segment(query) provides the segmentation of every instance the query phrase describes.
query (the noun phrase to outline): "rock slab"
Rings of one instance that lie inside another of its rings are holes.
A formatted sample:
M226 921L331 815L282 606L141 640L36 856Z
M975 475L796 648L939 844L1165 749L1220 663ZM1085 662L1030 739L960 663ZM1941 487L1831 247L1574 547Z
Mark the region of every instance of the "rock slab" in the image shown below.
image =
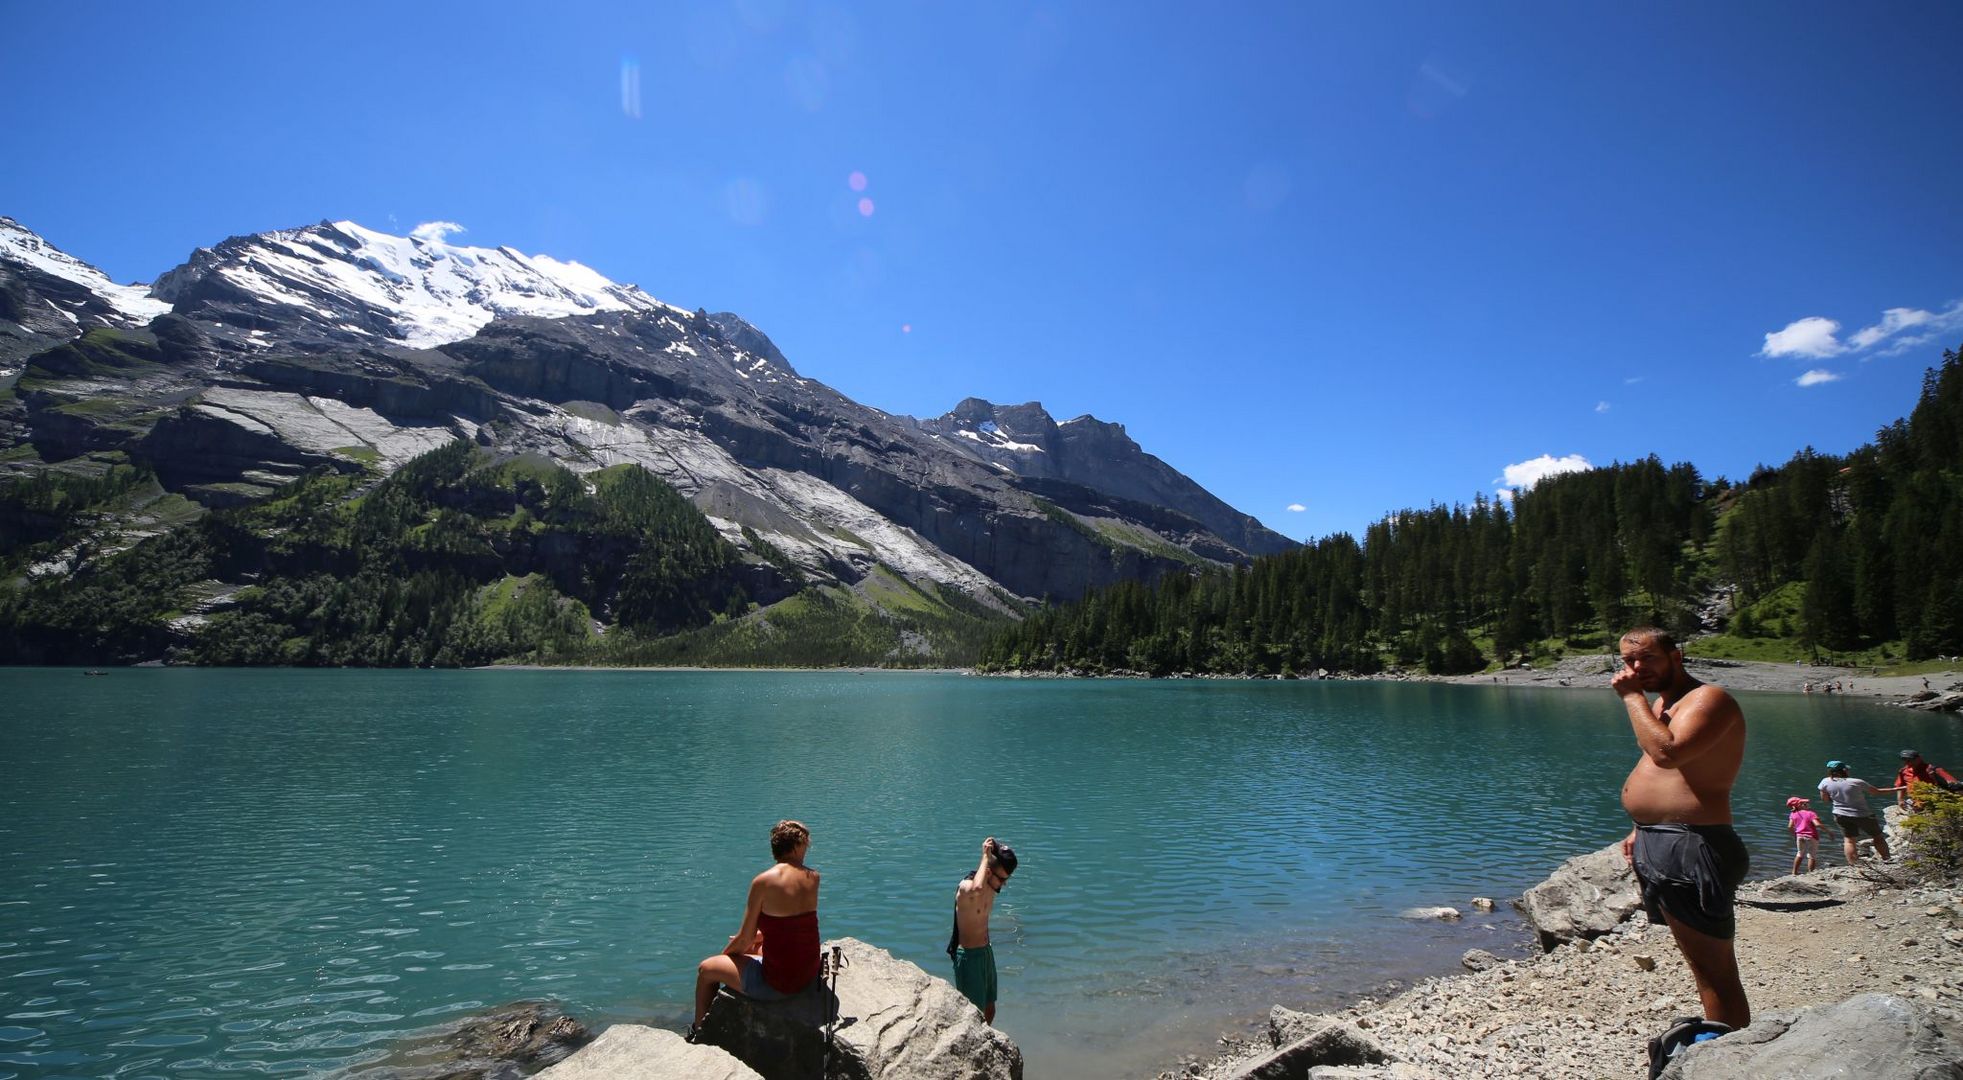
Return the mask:
M1528 890L1517 904L1534 929L1541 948L1549 951L1568 941L1592 939L1606 933L1630 917L1640 906L1640 897L1635 878L1617 842L1595 852L1566 860L1548 879Z
M980 1011L948 983L876 947L850 937L826 944L839 946L847 964L837 980L837 1028L829 1077L874 1080L1021 1080L1022 1054L1009 1038L983 1021ZM799 997L779 1002L760 1002L725 993L717 998L703 1024L704 1041L731 1052L767 1080L814 1080L824 1073L825 1037L823 1027L830 1005L829 989L816 986Z
M674 1031L621 1023L608 1029L587 1047L566 1060L537 1074L535 1080L760 1080L758 1073L730 1054L716 1047L688 1043Z
M1754 1020L1748 1028L1687 1050L1662 1073L1663 1080L1760 1080L1771 1077L1799 1080L1858 1077L1868 1080L1963 1080L1963 1025L1911 1000L1893 995L1870 993L1832 1004L1776 1012Z
M1243 1063L1225 1075L1222 1080L1301 1080L1316 1074L1322 1067L1387 1065L1398 1060L1374 1039L1358 1028L1346 1023L1329 1021L1312 1033L1268 1054ZM1271 1013L1271 1031L1276 1020Z

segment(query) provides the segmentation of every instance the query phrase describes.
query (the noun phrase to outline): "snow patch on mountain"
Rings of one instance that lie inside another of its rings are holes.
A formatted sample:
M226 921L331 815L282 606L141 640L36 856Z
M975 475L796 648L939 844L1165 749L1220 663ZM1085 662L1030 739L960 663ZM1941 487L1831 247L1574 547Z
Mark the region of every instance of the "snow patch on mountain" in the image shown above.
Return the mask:
M79 284L98 296L132 326L147 324L151 319L170 310L170 304L150 296L147 285L119 285L95 267L64 252L9 217L0 216L0 257L21 263L47 274ZM72 322L78 321L76 315L51 302L51 306Z

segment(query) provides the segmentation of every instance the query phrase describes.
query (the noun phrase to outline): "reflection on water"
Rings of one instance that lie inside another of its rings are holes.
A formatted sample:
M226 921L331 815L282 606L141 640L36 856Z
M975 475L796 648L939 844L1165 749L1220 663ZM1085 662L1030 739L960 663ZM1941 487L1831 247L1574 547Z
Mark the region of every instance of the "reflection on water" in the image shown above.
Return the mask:
M1515 895L1564 857L1612 841L1626 828L1615 795L1636 751L1618 705L1604 692L1364 683L1173 683L991 680L942 675L821 673L126 671L87 681L73 671L0 672L10 779L0 799L0 1076L327 1072L379 1059L405 1033L522 998L553 997L588 1021L684 1021L694 962L735 930L748 877L768 863L768 825L795 816L814 827L812 862L826 873L823 931L864 937L940 975L952 888L990 832L1015 843L1024 865L996 908L1003 1027L1025 1047L1031 1077L1148 1074L1275 1003L1326 1006L1383 981L1450 969L1466 947L1514 948L1523 937L1509 912L1438 925L1399 921L1403 908ZM1963 760L1963 740L1946 720L1842 700L1758 695L1745 698L1753 738L1736 805L1759 874L1786 863L1783 796L1812 789L1826 756L1846 757L1883 780L1898 746L1917 744L1935 761Z

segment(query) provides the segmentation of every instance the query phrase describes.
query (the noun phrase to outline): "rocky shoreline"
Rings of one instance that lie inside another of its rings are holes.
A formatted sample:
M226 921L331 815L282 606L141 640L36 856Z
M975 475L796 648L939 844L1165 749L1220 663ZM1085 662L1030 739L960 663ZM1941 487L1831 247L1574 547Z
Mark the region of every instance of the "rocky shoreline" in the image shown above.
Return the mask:
M1539 911L1532 892L1521 904L1551 949L1528 958L1504 960L1476 949L1465 954L1466 973L1433 979L1381 1000L1368 997L1339 1012L1312 1016L1277 1005L1268 1018L1266 1040L1222 1039L1224 1052L1209 1061L1190 1060L1159 1074L1159 1080L1267 1080L1271 1078L1449 1080L1468 1077L1579 1080L1647 1075L1646 1041L1677 1018L1701 1012L1691 978L1665 929L1635 910L1633 888L1613 881L1620 850L1613 845L1571 861L1547 883L1580 919ZM1963 1077L1963 889L1915 883L1893 864L1870 863L1746 884L1739 895L1737 944L1743 978L1754 1007L1754 1022L1719 1055L1704 1048L1665 1076L1709 1078L1771 1076ZM1864 1062L1854 1073L1836 1071L1852 1059Z

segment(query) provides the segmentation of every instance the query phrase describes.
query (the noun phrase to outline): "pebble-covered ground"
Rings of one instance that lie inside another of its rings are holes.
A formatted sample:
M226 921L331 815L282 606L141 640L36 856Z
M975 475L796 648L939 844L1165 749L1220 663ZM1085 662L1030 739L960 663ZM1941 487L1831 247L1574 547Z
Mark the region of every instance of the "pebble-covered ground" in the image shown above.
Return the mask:
M1603 939L1523 960L1497 961L1485 970L1423 983L1384 1001L1366 1000L1334 1016L1366 1031L1403 1062L1354 1074L1415 1080L1497 1077L1578 1080L1646 1075L1645 1042L1676 1017L1702 1013L1691 979L1664 926L1651 927L1640 913ZM1861 870L1836 867L1805 876L1806 888L1823 888L1836 895L1815 899L1793 894L1789 879L1747 885L1740 893L1737 946L1744 980L1755 1014L1830 1002L1874 991L1919 997L1963 1021L1963 890L1915 886L1880 863ZM1225 1077L1237 1063L1271 1052L1271 1045L1223 1039L1225 1053L1212 1062L1187 1062L1160 1079Z

